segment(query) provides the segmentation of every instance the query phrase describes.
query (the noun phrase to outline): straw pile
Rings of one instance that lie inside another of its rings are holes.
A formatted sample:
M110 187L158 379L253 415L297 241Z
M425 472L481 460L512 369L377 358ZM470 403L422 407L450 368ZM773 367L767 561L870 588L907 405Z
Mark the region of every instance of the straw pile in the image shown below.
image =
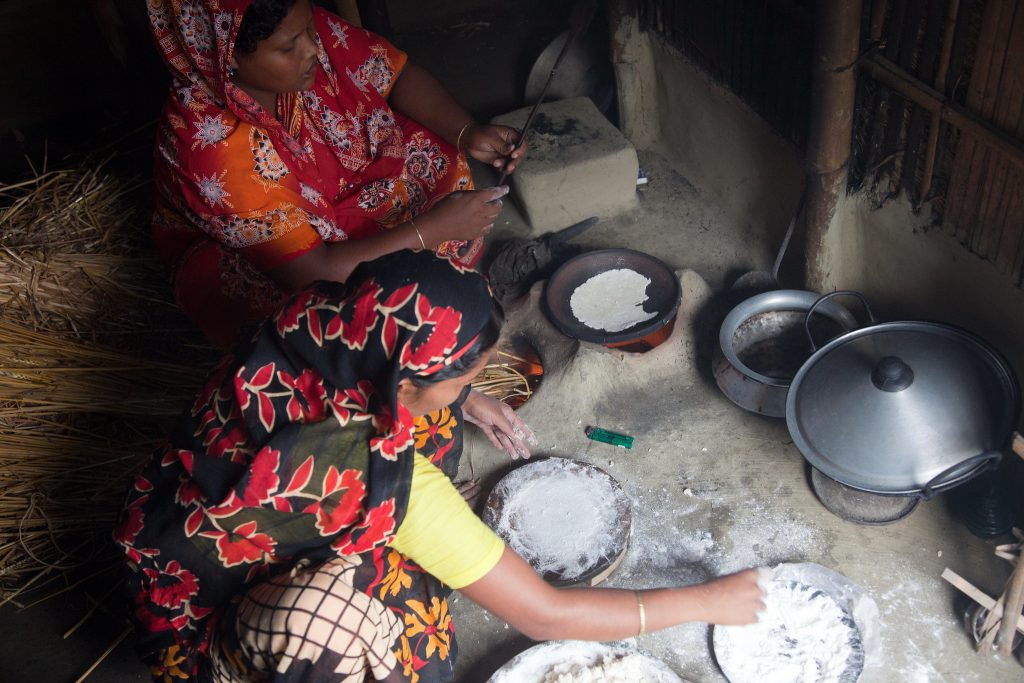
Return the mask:
M109 535L130 479L152 451L170 423L194 393L213 354L201 344L187 321L172 304L161 263L146 246L148 217L140 183L115 178L99 167L42 172L23 182L0 186L0 457L0 600L15 600L20 591L82 564L116 556Z
M498 350L496 362L487 365L472 384L474 389L499 400L514 408L519 407L531 397L543 373L539 359L533 351L523 352L525 358L505 350Z

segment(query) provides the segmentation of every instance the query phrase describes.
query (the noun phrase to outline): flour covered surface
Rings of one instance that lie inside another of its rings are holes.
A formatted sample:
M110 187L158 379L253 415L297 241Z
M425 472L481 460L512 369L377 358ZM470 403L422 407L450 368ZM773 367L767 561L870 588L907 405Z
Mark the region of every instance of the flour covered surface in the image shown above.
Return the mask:
M619 656L611 655L602 656L599 661L590 664L576 663L563 663L555 666L544 676L543 683L634 683L644 680L645 672L649 669L647 659L638 653Z
M622 643L607 644L579 641L556 641L535 646L517 656L493 675L488 683L686 683L662 662L630 645Z
M570 306L573 316L582 324L592 329L619 332L651 319L658 315L658 311L648 312L643 308L648 299L646 291L651 279L631 269L621 268L602 272L589 278L575 289L570 298Z
M549 458L517 468L503 478L489 497L483 520L512 548L546 578L563 582L583 580L597 568L609 566L625 549L628 538L631 518L628 500L614 479L600 469L584 463L562 458Z
M758 623L745 626L715 626L713 639L715 657L730 683L856 683L864 667L864 650L859 629L848 612L833 598L823 591L794 581L772 581L767 586L765 601L766 609L760 614Z

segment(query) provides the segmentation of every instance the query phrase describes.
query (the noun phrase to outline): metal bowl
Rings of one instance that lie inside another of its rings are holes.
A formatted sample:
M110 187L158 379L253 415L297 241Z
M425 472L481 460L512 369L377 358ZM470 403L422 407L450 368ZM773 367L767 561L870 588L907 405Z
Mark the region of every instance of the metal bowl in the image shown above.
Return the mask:
M566 335L583 341L631 350L627 345L649 340L634 350L648 350L669 336L663 333L667 327L670 332L680 303L681 289L677 275L660 260L648 254L628 249L614 248L584 253L569 260L558 269L546 283L543 300L546 313L556 327ZM572 313L570 299L575 290L593 276L615 269L630 269L650 279L646 292L648 298L643 309L648 312L657 312L654 317L624 330L613 332L592 328L579 321Z
M725 395L742 408L771 417L785 418L786 399L791 381L803 364L814 353L803 329L807 312L820 296L816 293L802 290L776 290L748 298L732 309L720 328L718 347L715 351L713 371L718 385ZM818 309L821 315L812 320L812 327L817 327L816 338L827 339L857 327L856 319L842 306L830 301Z

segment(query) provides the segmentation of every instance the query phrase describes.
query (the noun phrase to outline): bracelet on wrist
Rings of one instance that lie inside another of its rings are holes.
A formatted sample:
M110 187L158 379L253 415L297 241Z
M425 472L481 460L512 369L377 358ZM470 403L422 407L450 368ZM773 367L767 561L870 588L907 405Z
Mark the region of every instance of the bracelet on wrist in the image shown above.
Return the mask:
M462 151L461 142L462 137L465 132L470 126L474 125L475 121L471 120L464 125L460 130L457 137L456 143L456 147L458 151Z
M409 222L412 226L418 238L423 250L428 250L425 241L421 233L412 218L410 218Z
M639 625L638 636L643 635L646 631L646 618L645 607L641 591L634 591L638 607L639 619Z

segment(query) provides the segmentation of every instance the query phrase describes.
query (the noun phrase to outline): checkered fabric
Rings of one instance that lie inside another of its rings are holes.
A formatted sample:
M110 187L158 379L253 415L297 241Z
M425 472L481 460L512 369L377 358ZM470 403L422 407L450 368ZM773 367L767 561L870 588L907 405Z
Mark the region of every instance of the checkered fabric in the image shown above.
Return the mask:
M271 681L283 683L361 683L366 680L384 680L394 673L398 663L392 651L403 631L398 616L376 599L354 588L353 576L361 561L358 555L328 562L317 567L286 574L260 584L249 591L235 609L229 609L211 645L209 678L215 683L237 683L255 681Z

